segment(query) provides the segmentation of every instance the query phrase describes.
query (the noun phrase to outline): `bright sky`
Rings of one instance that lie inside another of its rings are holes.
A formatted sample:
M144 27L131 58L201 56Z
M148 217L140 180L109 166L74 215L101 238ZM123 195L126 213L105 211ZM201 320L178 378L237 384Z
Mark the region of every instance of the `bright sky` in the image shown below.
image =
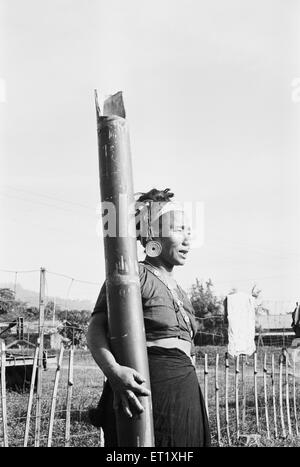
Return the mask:
M217 292L225 294L233 287L246 291L256 282L266 299L295 300L300 297L300 219L299 148L300 103L292 99L292 81L300 77L299 1L277 0L166 0L110 0L1 0L0 75L1 182L0 193L1 225L0 270L33 270L41 267L87 281L102 282L105 274L102 241L97 235L97 206L100 201L96 124L93 96L94 87L105 95L123 90L130 130L135 191L169 187L180 201L203 201L205 206L205 244L193 250L184 268L177 268L176 275L182 285L188 289L196 278L213 280ZM67 295L69 279L48 277L48 295ZM96 299L98 286L78 283L72 290L72 297ZM23 286L35 290L39 287L38 274L21 274L17 279ZM0 272L0 282L14 281L14 275Z

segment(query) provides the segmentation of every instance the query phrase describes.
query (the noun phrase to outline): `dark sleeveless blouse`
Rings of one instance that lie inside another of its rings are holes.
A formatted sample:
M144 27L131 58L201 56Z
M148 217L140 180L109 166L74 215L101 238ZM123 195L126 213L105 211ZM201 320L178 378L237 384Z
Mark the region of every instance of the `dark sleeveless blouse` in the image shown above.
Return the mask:
M151 272L143 262L139 262L139 273L145 329L146 337L147 341L155 340L165 338L177 337L192 342L197 330L196 321L194 317L194 309L186 293L180 287L177 291L183 307L190 320L190 326L188 326L180 310L171 293L163 282L155 275ZM92 314L101 312L107 313L106 286L104 282ZM193 332L193 336L191 336L191 327Z

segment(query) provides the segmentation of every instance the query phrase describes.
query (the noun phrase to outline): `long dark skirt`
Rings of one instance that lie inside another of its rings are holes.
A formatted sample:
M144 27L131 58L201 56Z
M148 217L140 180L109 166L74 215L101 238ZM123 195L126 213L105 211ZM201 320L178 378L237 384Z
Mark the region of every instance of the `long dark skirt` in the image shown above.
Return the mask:
M159 347L148 347L148 353L153 411L155 443L155 447L195 447L210 446L210 435L208 421L203 398L194 367L189 357L179 349L167 349ZM105 447L118 447L115 415L113 407L113 392L108 382L106 382L98 407L99 411L100 423L104 431Z

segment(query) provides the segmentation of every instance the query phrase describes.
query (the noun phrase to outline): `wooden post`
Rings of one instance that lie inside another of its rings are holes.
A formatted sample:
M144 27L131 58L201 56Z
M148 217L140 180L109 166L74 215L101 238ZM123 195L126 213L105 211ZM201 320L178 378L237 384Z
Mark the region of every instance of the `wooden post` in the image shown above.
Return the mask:
M293 399L294 415L295 425L296 435L298 438L299 434L298 422L297 411L297 407L296 388L296 363L294 358L293 361Z
M255 404L256 422L257 431L259 432L260 430L259 413L258 404L258 400L257 381L257 355L255 351L254 356L254 390Z
M73 382L73 364L74 350L73 345L70 350L69 357L68 379L67 395L66 408L66 416L65 437L65 447L69 447L70 445L70 429L71 411L72 397L74 380Z
M225 358L225 418L227 437L229 447L231 444L230 434L229 423L229 415L228 396L228 383L229 363L228 354L226 351Z
M269 421L268 406L267 386L267 356L268 355L264 354L263 374L264 393L265 413L266 422L267 434L267 438L270 439Z
M276 398L275 378L275 369L274 358L274 354L272 354L271 359L271 375L272 393L273 405L274 425L274 433L276 439L278 437L277 420Z
M236 434L238 440L240 435L239 424L239 358L238 354L235 358L235 396L236 416Z
M1 397L2 413L3 435L3 445L4 447L8 447L8 437L7 416L6 393L6 356L5 345L4 341L1 340Z
M34 391L36 376L37 363L38 359L39 349L39 342L37 346L35 349L31 379L30 389L28 403L26 421L25 429L24 442L24 447L27 447L29 434L30 424L31 413L33 400Z
M46 271L43 267L40 270L40 281L39 304L39 325L38 329L39 335L39 347L38 366L37 370L38 376L37 384L36 401L36 409L35 432L35 441L34 443L35 447L39 447L41 426L41 408L42 386L43 357L44 347L44 321L45 299L45 275Z
M204 398L206 409L207 415L209 419L209 415L208 398L208 357L206 353L204 356Z
M283 378L282 371L282 355L280 355L279 364L279 399L280 411L280 415L282 434L283 438L287 437L286 436L286 433L284 420L283 407L283 393L282 376Z
M292 436L291 417L290 416L290 405L289 386L289 380L288 361L288 356L286 353L285 364L285 379L286 399L286 408L287 416L288 430L289 436Z
M125 115L122 93L120 92L107 98L104 103L104 116L102 116L96 94L96 103L100 184L105 258L106 280L106 292L108 308L108 329L111 349L118 363L136 369L145 379L145 387L150 390L150 381L148 360L138 266L133 183L128 124ZM154 435L151 396L139 398L145 410L137 417L128 418L122 409L116 411L116 420L118 443L118 447L149 447L154 446ZM108 212L109 219L105 218L104 212Z
M56 371L54 384L52 398L49 423L48 436L47 447L51 447L52 441L53 426L54 424L55 412L57 396L58 387L62 362L63 359L64 347L62 342L60 349L60 350L57 367Z
M243 354L241 355L242 359L242 425L243 429L244 429L246 417L246 394L245 375L245 355Z
M219 391L218 374L219 356L218 352L216 355L215 370L215 397L216 411L216 415L217 433L219 447L221 444L221 439L220 422L219 403Z

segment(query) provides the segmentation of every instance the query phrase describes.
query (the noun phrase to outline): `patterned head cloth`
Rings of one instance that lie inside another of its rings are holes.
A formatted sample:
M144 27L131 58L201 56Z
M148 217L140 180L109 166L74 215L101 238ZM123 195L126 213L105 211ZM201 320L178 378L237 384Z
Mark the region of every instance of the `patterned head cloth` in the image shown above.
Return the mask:
M141 240L142 238L148 240L156 236L159 236L154 233L154 230L157 234L159 225L158 220L162 215L168 212L172 212L176 211L184 213L184 208L182 203L171 201L157 201L145 200L147 201L136 202L136 216L137 234L137 238Z

